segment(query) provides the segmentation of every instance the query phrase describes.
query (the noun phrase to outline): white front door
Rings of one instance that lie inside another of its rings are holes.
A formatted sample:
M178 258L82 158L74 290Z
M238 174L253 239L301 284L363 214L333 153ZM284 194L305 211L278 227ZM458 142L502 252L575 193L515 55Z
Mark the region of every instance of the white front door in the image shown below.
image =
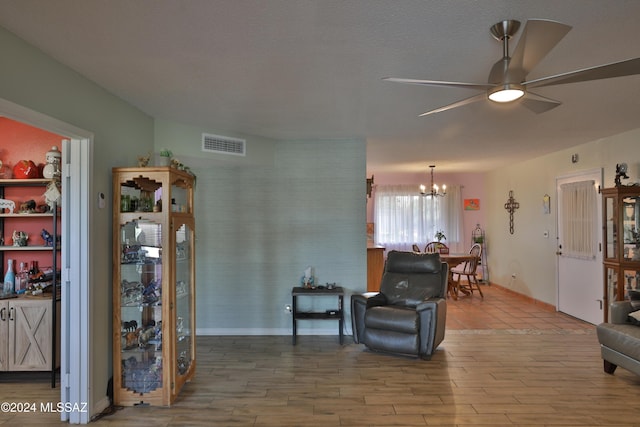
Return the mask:
M602 180L602 170L594 170L578 174L557 178L556 182L558 207L558 307L559 311L593 324L597 324L603 321L603 288L601 240L601 197L596 191ZM575 250L575 242L571 243L576 234L580 234L585 247ZM582 185L582 191L572 191L572 185ZM570 192L573 196L569 202L566 197ZM591 193L585 196L585 191Z

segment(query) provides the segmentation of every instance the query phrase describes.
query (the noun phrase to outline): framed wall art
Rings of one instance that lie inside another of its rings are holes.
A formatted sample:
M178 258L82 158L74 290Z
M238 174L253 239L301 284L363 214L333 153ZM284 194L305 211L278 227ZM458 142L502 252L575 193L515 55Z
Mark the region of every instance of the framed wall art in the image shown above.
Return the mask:
M475 211L480 210L480 199L464 199L463 202L464 210L466 210Z

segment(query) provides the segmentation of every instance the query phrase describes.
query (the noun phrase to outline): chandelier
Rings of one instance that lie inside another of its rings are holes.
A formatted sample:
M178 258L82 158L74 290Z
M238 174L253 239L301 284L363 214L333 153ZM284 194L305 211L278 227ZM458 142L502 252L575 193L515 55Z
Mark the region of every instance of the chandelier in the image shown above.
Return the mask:
M430 170L431 182L430 190L428 192L426 186L422 184L420 186L420 191L421 195L431 197L441 197L446 195L446 185L442 185L442 192L440 192L438 185L434 184L434 177L433 179L435 165L429 165Z

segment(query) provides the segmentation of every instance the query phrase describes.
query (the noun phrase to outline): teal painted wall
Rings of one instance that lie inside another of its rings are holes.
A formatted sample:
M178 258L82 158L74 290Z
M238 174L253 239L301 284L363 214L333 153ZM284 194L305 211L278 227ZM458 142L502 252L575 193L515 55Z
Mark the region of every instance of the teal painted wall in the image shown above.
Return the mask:
M0 69L0 98L6 100L80 128L94 135L94 159L91 169L93 173L91 186L92 202L96 199L100 191L107 195L107 207L111 201L111 167L116 166L130 166L134 164L138 155L153 149L153 119L147 115L29 45L0 27L0 49L3 59ZM107 381L111 373L111 274L112 270L111 251L111 212L110 208L99 210L96 203L90 203L89 207L92 235L94 244L89 255L92 269L90 314L92 323L91 357L92 383L90 409L93 413L95 404L106 398Z
M156 152L165 147L196 173L197 295L197 329L199 334L288 334L291 330L291 315L285 312L284 306L291 303L290 289L297 284L307 266L313 266L318 283L335 282L345 287L349 293L366 291L366 207L365 184L366 149L364 141L354 140L324 141L276 141L245 135L230 134L163 121L156 121ZM247 157L200 153L200 139L203 132L247 139ZM299 324L301 333L337 334L337 321L313 322L306 321ZM336 304L335 297L315 301L314 309L327 309ZM307 310L311 301L301 301L302 308Z

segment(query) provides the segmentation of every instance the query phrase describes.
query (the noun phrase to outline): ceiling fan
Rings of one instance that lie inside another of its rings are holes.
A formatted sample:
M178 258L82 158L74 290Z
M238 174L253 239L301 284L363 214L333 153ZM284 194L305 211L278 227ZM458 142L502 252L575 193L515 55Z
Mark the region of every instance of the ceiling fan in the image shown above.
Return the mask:
M445 111L487 99L499 103L508 103L521 99L521 104L538 114L559 106L562 102L530 92L529 89L533 88L640 74L640 58L635 58L535 79L525 80L528 74L560 41L573 27L555 21L547 20L528 20L513 54L509 57L509 39L520 29L520 22L516 20L506 20L493 25L490 29L492 36L503 44L503 57L494 64L489 74L488 83L472 83L387 77L382 80L409 84L474 89L481 89L485 92L424 113L420 117Z

